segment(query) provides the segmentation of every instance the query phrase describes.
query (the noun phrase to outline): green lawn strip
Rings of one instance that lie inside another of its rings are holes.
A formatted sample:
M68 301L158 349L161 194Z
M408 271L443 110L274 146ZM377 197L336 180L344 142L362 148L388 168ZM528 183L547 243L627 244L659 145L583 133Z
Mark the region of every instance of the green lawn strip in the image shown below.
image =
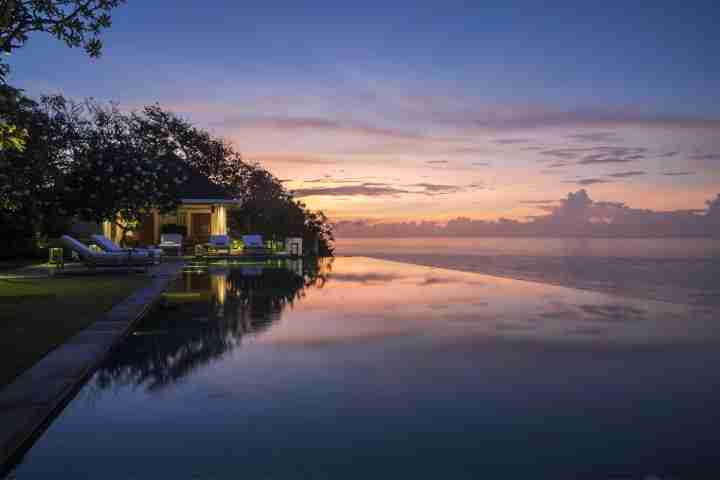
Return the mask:
M44 262L32 259L18 259L16 260L0 260L0 272L7 273L7 272L18 273L12 271L25 267L33 265L42 265Z
M91 324L103 313L141 287L149 285L151 278L142 274L73 276L36 279L0 279L0 389L74 334Z

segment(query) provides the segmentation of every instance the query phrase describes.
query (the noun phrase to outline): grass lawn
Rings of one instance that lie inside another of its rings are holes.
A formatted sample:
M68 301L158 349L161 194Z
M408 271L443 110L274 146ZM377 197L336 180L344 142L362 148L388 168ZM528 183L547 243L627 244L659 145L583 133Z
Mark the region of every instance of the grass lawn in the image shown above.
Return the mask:
M20 268L32 265L42 264L42 261L35 259L20 259L18 260L0 260L0 272L12 271Z
M151 279L146 275L130 273L82 276L65 276L37 279L0 279L0 388L9 383L17 376L71 336L90 324L115 304L124 299L139 287L150 284Z

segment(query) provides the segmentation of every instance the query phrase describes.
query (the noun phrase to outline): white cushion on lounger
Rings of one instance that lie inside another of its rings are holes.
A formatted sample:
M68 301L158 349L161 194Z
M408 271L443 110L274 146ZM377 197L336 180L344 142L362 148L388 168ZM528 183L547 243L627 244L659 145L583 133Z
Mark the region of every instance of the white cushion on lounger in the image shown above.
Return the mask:
M153 248L124 249L120 247L111 240L103 235L91 235L91 238L106 252L125 252L132 251L135 253L144 253L152 255L158 256L162 254L162 250Z

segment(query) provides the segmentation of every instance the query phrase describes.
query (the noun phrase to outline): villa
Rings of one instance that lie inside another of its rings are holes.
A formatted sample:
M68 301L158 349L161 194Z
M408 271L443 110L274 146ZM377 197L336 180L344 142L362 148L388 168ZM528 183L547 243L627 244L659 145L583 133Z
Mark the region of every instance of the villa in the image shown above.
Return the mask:
M229 195L224 189L208 180L205 176L194 170L188 170L189 180L180 186L180 204L176 211L163 214L154 209L141 223L138 229L134 232L129 232L128 238L140 245L157 245L160 241L161 230L163 225L177 225L185 227L187 234L185 238L185 244L206 243L211 235L224 235L228 233L227 218L227 207L238 204L236 199ZM102 233L114 241L119 242L121 235L120 229L110 222L106 221L102 225Z

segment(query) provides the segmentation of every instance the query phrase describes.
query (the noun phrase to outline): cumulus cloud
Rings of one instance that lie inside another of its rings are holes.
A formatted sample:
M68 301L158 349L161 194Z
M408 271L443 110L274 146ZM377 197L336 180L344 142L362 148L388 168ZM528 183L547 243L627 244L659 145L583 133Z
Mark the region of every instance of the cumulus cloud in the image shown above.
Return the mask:
M339 222L336 226L337 236L369 236L373 237L396 236L473 236L494 235L517 236L570 236L663 237L667 236L702 237L720 237L720 194L714 199L708 201L706 210L656 211L629 207L620 201L593 201L585 189L570 193L554 205L550 200L528 200L526 204L535 204L537 209L546 213L535 216L527 221L501 219L494 221L477 220L461 217L449 221L445 224L426 221L417 222L377 223L370 221Z

